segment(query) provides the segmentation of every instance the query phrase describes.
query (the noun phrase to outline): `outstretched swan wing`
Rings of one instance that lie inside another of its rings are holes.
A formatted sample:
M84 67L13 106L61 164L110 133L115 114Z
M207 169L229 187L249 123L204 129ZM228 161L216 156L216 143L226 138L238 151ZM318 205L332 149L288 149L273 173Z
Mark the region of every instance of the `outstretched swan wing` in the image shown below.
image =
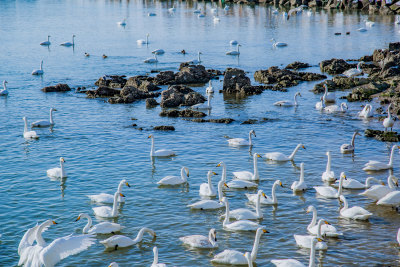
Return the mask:
M37 222L36 226L33 227L27 230L20 242L19 244L18 251L19 256L24 248L25 249L27 247L32 246L34 242L36 239L36 233L40 225ZM43 228L42 232L46 231L49 227L50 226L47 226Z

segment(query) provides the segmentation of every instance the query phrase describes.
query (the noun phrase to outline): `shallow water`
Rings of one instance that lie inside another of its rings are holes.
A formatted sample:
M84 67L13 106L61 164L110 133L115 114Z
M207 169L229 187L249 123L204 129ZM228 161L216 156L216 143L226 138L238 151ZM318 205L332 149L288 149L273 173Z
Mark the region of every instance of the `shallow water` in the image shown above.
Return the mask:
M252 157L247 148L239 149L227 146L225 137L247 137L249 130L254 129L257 134L252 152L282 151L289 154L297 143L303 143L307 149L299 151L294 162L281 164L259 161L260 187L269 195L273 181L280 178L286 187L277 189L279 205L275 208L263 206L264 219L262 223L271 233L262 236L256 266L271 266L270 259L291 257L308 263L308 251L297 248L292 234L306 234L306 227L312 218L303 211L310 204L315 205L320 215L345 234L341 239L328 239L329 251L316 254L320 266L372 266L378 264L399 265L399 250L395 237L400 224L400 216L389 208L377 208L372 201L357 195L358 191L344 191L351 205L362 206L375 214L368 222L354 222L339 218L338 201L317 198L314 189L295 197L288 187L299 177L299 163L305 162L305 178L309 187L321 184L321 173L325 170L326 160L325 151L332 150L332 167L337 175L344 170L348 177L363 181L369 175L361 170L364 163L371 159L387 161L391 144L357 136L355 155L343 155L338 151L341 144L348 143L354 131L369 128L382 129L376 119L364 122L356 118L361 103L349 103L349 113L342 115L321 114L313 109L320 96L309 92L315 83L303 83L286 93L266 91L261 95L242 99L226 98L221 94L215 93L211 117L230 117L238 120L230 125L204 124L159 117L160 108L146 109L143 101L127 105L110 105L101 99L95 100L73 93L41 93L40 88L61 82L74 86L92 86L99 76L106 74L142 75L155 68L176 70L180 62L196 58L197 51L201 51L205 67L223 70L227 67L240 67L253 76L255 70L282 65L298 60L317 65L321 60L332 58L358 58L399 39L399 27L394 25L394 17L370 16L360 13L344 13L313 11L311 17L303 14L285 22L281 15L273 15L271 7L232 5L227 13L220 8L218 25L213 23L210 10L216 4L198 3L208 14L201 19L191 12L197 4L190 2L175 2L177 10L172 16L167 10L172 4L165 2L117 1L2 1L0 17L0 80L8 80L10 96L0 98L0 133L2 144L0 151L0 234L0 266L16 266L18 261L17 246L25 231L39 222L51 218L60 223L43 234L47 241L72 233L79 234L86 222L74 222L79 213L86 212L93 216L92 206L86 195L103 192L113 193L122 178L126 178L133 187L122 189L128 200L120 208L121 215L116 221L126 227L122 233L133 238L143 225L153 229L158 233L155 242L148 240L139 246L108 252L98 242L84 252L63 260L58 266L104 266L115 260L122 266L149 266L153 260L152 247L158 245L160 261L173 266L210 266L212 255L227 248L250 251L255 233L233 233L222 230L221 212L192 212L185 206L198 200L198 186L205 181L207 170L222 171L215 165L222 160L228 165L228 181L232 178L231 171L252 170ZM207 234L211 227L217 228L219 249L212 251L191 251L181 245L178 237L190 234ZM36 141L25 141L22 136L23 124L22 117L27 116L29 121L47 118L49 107L56 107L54 130L37 129L40 139ZM150 142L147 138L155 125L175 125L176 132L155 132L157 148L174 148L179 156L169 159L156 159L153 164L149 157ZM182 165L190 169L189 187L158 188L155 183L166 175L178 175ZM46 177L46 170L57 166L59 156L65 156L68 178L60 183ZM244 191L229 190L224 193L230 201L231 209L248 206ZM279 99L291 99L296 90L303 94L298 108L279 108L271 105ZM237 39L242 44L240 58L225 55L231 39ZM165 48L166 54L159 57L160 63L154 66L142 63L157 48ZM356 32L367 17L377 23L365 33ZM41 78L30 75L43 58L45 74ZM290 44L284 49L272 49L271 37ZM70 41L72 34L77 35L74 49L57 46L62 42ZM247 118L271 120L256 125L240 125ZM150 45L138 46L135 40L144 38L150 32ZM52 36L50 48L38 46L48 34ZM386 180L387 172L374 174L378 179ZM396 151L394 175L398 175L398 155ZM352 31L350 35L334 36L334 32ZM117 25L125 16L128 22L125 28ZM145 129L141 132L131 127L132 122ZM222 88L222 82L214 81L217 91ZM182 48L189 52L185 57L178 53ZM148 17L147 12L155 12L158 16ZM196 88L200 92L206 91L204 86ZM92 55L88 58L83 56L85 51ZM319 72L316 66L307 70ZM106 60L101 59L102 54L109 55ZM212 178L215 186L219 178ZM336 92L338 97L347 92Z

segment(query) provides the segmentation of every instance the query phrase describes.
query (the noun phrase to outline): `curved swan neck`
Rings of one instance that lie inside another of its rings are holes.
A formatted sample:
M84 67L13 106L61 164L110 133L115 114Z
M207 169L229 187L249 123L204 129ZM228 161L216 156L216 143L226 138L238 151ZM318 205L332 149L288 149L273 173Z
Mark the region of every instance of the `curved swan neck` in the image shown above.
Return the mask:
M260 189L257 194L256 209L256 213L258 218L264 217L263 216L261 210L260 204L262 195L262 191Z
M92 221L91 217L85 214L86 215L83 215L81 216L88 219L88 221L86 225L83 229L83 234L87 234L89 230L92 225Z
M226 165L223 161L222 164L221 164L223 168L221 180L222 181L225 183L226 181Z
M200 56L200 52L198 52L198 62L201 62Z
M148 44L148 39L149 35L146 35L146 44Z
M375 182L380 182L378 180L373 177L368 177L365 182L365 187L368 188L370 187L370 184L372 180L377 181Z
M256 261L256 257L258 252L260 238L262 233L263 233L263 230L261 229L257 229L257 230L256 234L255 239L251 253L251 258L253 262Z
M117 205L117 201L119 193L120 192L116 192L114 195L113 205L112 212L112 216L114 217L118 214Z
M325 89L323 97L323 100L325 100L328 93L328 89L325 83L324 85L324 89Z
M298 94L296 93L294 96L294 105L297 106L298 105L297 98Z
M50 124L54 124L53 117L53 109L50 109Z
M42 59L40 66L40 70L43 70L43 61Z
M321 233L321 228L324 220L322 219L321 218L318 222L318 225L317 238L322 238Z
M151 149L150 156L152 157L153 156L155 152L154 143L154 138L152 135L151 140Z
M251 134L252 136L252 131L250 131L249 134L249 145L252 146L252 137Z
M387 180L389 189L390 188L394 188L395 186L393 182L393 177L395 176L389 175L389 176Z
M351 146L355 147L355 138L358 133L359 132L355 132L352 137L351 144Z
M36 236L36 241L38 245L43 247L46 246L46 242L44 240L42 236L42 232L43 232L45 228L49 227L53 222L50 220L46 220L48 221L43 222L38 228L36 232L35 238Z
M255 153L253 156L253 160L254 172L254 176L255 180L259 178L258 168L257 163L257 155L259 155Z
M360 71L361 71L361 66L362 62L359 62L357 65L357 70Z
M184 166L183 168L182 166L181 171L181 177L184 182L188 181L187 180L187 176L186 178L185 171L186 171Z
M301 145L302 144L298 144L292 153L289 157L290 160L294 160L293 159L298 150L300 149Z
M215 242L216 243L214 238L213 235L213 230L210 230L209 233L208 238L209 242L213 245L211 246L215 246Z
M278 186L278 182L275 182L272 187L271 194L272 198L272 202L275 203L277 203L276 195L275 190L276 192L276 187Z
M72 39L72 45L74 45L74 40L75 36L73 34Z
M306 228L310 228L316 225L317 217L317 212L316 208L312 206L312 210L313 214L312 220L308 227Z
M213 190L214 189L212 183L211 179L212 175L212 173L213 172L209 171L207 176L208 182L208 186L209 192L210 194Z
M6 81L3 81L3 87L5 91L7 89L6 85Z
M392 166L393 164L394 151L396 147L396 145L395 145L393 146L392 147L390 157L388 165Z
M342 200L344 204L344 207L341 209L345 210L348 209L348 204L347 199L343 196Z
M315 259L316 243L317 243L314 237L312 240L312 244L311 249L309 261L309 267L314 267L315 265Z
M328 150L327 155L328 158L327 163L326 172L330 172L331 170L331 154Z
M154 233L151 229L144 227L138 232L138 233L136 237L133 241L134 243L135 241L135 244L141 241L142 241L144 233L147 232L150 234L155 235L152 233Z
M391 118L390 108L392 104L390 104L387 109L388 117L388 119L392 119Z

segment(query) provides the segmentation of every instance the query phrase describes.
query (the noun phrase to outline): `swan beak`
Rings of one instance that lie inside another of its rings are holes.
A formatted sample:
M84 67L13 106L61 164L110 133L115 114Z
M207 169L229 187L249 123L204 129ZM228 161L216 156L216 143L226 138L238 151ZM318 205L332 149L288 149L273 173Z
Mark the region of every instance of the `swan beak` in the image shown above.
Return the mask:
M257 157L262 158L262 156L258 154L257 153Z
M63 159L62 157L61 162L63 162L64 164L65 160L64 157Z
M59 224L54 221L51 222L54 224Z
M317 239L319 242L323 242L323 241L321 238L317 238Z
M302 147L303 149L307 149L306 148L303 144Z
M385 183L383 182L381 182L381 185L385 185Z
M399 186L397 180L395 184L397 187Z
M224 184L228 189L229 187L225 182Z
M79 215L78 217L75 221L75 222L80 220L81 217Z
M118 194L122 197L124 197L126 196L121 193Z
M281 183L280 181L280 186L283 187L282 181Z
M263 233L271 233L265 229L263 229Z
M213 172L211 173L214 175L219 175L217 173Z
M216 167L220 167L221 166L220 162Z
M187 172L187 177L189 177L189 172Z
M307 210L306 212L308 215L309 211L309 210Z
M152 136L153 135L149 135L148 138L151 138Z
M347 180L347 179L346 175L343 175L344 179Z
M324 223L330 225L330 223L326 221L324 221Z
M125 182L126 186L131 187L127 181L126 184Z
M53 108L53 111L57 111L57 109Z
M268 198L267 197L266 195L263 191L262 196L264 196L264 198Z

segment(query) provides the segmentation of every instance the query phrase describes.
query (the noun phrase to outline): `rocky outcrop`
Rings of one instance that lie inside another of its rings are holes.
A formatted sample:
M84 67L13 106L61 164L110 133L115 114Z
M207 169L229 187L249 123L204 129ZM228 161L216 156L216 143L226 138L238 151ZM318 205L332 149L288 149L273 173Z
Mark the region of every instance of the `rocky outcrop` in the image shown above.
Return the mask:
M109 87L103 86L101 86L97 88L99 89L94 90L90 90L86 91L87 96L90 98L107 97L111 97L117 95L119 95L121 90L119 89L114 89Z
M48 86L41 89L42 91L47 93L48 92L62 92L71 91L71 88L66 84L58 84L54 86Z
M175 130L174 126L156 126L152 128L154 129L152 130L167 131L175 131Z
M175 75L173 71L164 71L157 74L154 79L154 84L159 85L167 85L174 84L175 76Z
M400 135L397 134L397 132L386 132L378 130L367 129L364 133L366 137L372 137L378 140L386 142L399 142L400 140Z
M190 106L201 103L205 102L206 98L185 85L172 85L166 90L161 93L161 104L160 102L161 107L166 108L176 107L183 106Z
M127 82L126 77L125 75L120 76L116 75L105 75L101 77L95 82L96 87L97 86L103 86L113 88L123 88Z
M221 118L217 119L191 119L192 122L197 122L202 123L206 122L217 123L222 123L229 124L233 122L234 121L235 121L234 119L230 118Z
M297 61L294 62L289 64L284 68L287 69L291 69L296 70L310 67L312 66L307 63L304 63Z
M146 108L151 108L159 105L159 103L153 98L147 98L146 101Z
M383 82L371 82L357 87L353 89L351 93L346 97L349 102L355 101L370 100L371 100L373 95L377 94L385 90L390 87L387 83Z
M179 72L175 73L171 71L166 71L158 73L153 80L154 85L166 85L187 84L199 84L208 82L215 75L212 73L217 71L213 70L207 71L204 66L200 65L192 65L188 63L182 63L180 66Z
M244 71L240 69L234 68L227 68L224 75L223 88L223 92L229 93L231 94L235 93L239 93L243 87L250 86L251 86L251 82L249 77L247 77Z
M350 78L343 76L335 76L331 80L327 80L323 82L319 83L314 86L313 92L316 93L323 93L325 89L324 89L323 85L326 84L328 88L329 91L342 90L349 89L369 83L372 80L365 78Z
M120 91L120 95L118 96L113 97L109 98L108 102L112 104L123 103L132 103L137 100L143 99L150 98L158 97L161 94L158 92L145 92L135 87L131 86L126 86Z
M179 117L183 117L187 118L194 117L198 118L205 117L206 115L205 113L198 111L187 109L183 110L163 110L159 115L162 117L175 117L173 118Z
M333 59L321 61L319 65L322 72L325 72L332 75L341 74L345 71L351 68L355 67L355 64L350 64L345 61L346 60L341 59L337 59L333 58Z
M155 79L145 76L135 76L129 78L126 83L126 86L132 86L138 88L138 89L146 92L150 92L159 90L162 89L151 82Z

